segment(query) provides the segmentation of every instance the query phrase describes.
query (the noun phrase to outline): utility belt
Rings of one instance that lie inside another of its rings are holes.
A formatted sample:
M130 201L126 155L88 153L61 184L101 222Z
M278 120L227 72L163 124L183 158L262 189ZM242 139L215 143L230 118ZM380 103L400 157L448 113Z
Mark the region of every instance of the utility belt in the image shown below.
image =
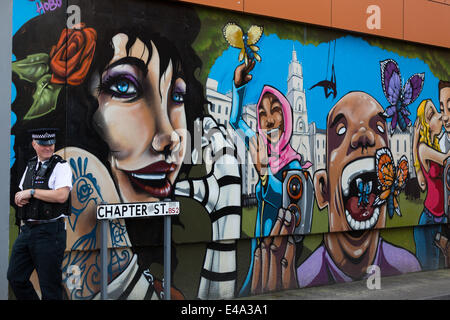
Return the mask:
M59 203L52 203L46 202L36 199L30 199L30 203L24 206L22 210L21 209L21 214L19 218L25 221L29 219L38 220L49 220L54 219L58 217L63 214L67 216L68 210L68 203L66 202L61 204Z
M42 220L24 221L24 223L25 225L32 226L45 224L57 222L64 222L64 217L62 217L57 219L51 220Z

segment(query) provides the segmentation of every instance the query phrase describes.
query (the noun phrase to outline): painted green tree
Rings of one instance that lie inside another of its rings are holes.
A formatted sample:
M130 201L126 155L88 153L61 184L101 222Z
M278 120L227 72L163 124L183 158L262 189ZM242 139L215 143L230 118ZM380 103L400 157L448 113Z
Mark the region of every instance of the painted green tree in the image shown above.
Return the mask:
M233 22L238 23L245 31L253 24L264 25L264 35L276 34L281 39L285 39L296 40L305 45L312 44L317 46L321 43L325 43L346 36L350 33L332 29L309 25L301 23L253 15L244 14L237 12L202 7L198 7L197 10L202 25L201 30L194 44L194 48L203 62L202 68L197 76L202 83L206 83L209 71L218 57L226 50L228 46L222 34L223 27L229 22ZM408 58L418 58L427 63L435 76L440 79L449 80L450 70L450 51L444 48L434 47L430 51L430 46L408 42L365 35L359 35L371 45L393 52Z

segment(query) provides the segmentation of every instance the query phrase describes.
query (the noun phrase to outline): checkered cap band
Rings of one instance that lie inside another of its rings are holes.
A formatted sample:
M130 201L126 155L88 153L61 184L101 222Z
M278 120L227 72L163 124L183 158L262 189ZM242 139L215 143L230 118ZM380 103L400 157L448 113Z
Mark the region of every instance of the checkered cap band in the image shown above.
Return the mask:
M56 138L56 134L54 133L47 133L47 132L43 134L32 134L32 138L38 140L43 140L54 139Z

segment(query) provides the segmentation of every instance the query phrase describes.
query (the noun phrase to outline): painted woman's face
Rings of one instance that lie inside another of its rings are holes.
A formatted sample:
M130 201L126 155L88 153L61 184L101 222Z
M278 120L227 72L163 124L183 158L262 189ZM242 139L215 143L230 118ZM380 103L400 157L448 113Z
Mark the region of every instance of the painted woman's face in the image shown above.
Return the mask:
M280 101L276 97L276 96L270 93L266 93L263 97L259 106L259 110L258 110L261 128L263 132L266 136L268 141L273 145L277 143L281 136L284 131L284 127L283 114L282 107Z
M432 139L440 133L442 128L443 123L442 120L442 114L438 112L436 108L432 102L431 101L427 101L425 108L425 114L426 122L429 124L430 128L430 134Z
M100 85L97 93L99 107L94 116L94 122L103 138L109 146L111 157L111 168L123 201L132 202L153 201L166 198L172 194L174 182L179 172L185 154L186 134L186 120L184 104L186 85L182 78L175 78L171 61L161 75L159 52L152 41L151 56L148 48L138 37L127 53L128 35L118 34L111 39L115 51L113 57L101 75Z

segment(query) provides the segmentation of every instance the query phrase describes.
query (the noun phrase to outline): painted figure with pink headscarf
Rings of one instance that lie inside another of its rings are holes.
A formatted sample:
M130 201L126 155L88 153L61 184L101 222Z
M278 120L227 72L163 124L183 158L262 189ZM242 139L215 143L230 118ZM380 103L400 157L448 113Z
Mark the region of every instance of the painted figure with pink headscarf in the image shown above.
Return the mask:
M248 295L252 279L254 256L254 252L258 244L258 237L269 236L277 218L278 212L282 205L282 191L283 181L282 172L288 170L297 170L306 169L312 165L308 162L303 164L301 155L294 151L290 144L292 132L292 108L285 96L278 90L268 85L264 86L256 106L257 132L253 131L247 123L242 119L243 103L246 87L253 77L249 73L256 65L253 59L248 65L242 64L235 69L233 85L232 109L230 119L230 123L244 143L251 154L254 166L258 173L260 178L255 190L258 205L254 239L252 239L251 260L250 268L242 289L239 295Z

